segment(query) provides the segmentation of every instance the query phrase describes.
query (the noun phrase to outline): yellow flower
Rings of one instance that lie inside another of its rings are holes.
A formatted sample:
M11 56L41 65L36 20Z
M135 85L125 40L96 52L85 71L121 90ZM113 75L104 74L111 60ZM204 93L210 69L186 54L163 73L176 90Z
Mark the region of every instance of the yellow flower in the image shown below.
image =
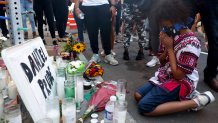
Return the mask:
M84 45L86 44L81 43L77 43L75 44L74 44L72 48L74 52L80 53L84 51L85 51L86 46Z

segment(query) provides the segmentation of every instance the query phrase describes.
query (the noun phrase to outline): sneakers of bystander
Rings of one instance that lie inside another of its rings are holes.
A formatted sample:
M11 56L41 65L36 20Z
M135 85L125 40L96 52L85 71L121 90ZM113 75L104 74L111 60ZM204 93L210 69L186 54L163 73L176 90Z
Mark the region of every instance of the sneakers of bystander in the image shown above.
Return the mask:
M153 56L152 60L147 63L146 66L149 67L153 67L157 65L158 64L160 64L159 60L157 56Z
M94 62L97 63L101 61L99 54L93 54L93 56L91 58L90 62Z
M105 62L115 66L116 65L118 65L119 64L117 60L116 60L112 54L108 54L110 55L106 55L104 60Z

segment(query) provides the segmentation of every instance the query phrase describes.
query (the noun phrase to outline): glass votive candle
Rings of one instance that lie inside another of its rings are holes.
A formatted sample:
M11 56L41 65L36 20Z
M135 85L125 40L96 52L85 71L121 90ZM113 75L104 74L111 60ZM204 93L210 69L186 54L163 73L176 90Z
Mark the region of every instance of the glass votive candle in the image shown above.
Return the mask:
M15 105L13 106L12 106L8 108L7 107L4 111L4 114L5 120L9 122L10 123L22 123L22 119L21 114L20 105Z
M52 119L48 118L43 118L45 119L41 119L36 122L37 123L53 123Z
M48 118L52 119L52 122L55 123L60 123L60 112L59 103L59 99L56 97L52 99L47 99L46 102L46 113Z
M127 109L127 102L125 101L117 101L115 104L113 118L113 123L126 123L126 119Z
M126 91L127 83L125 79L119 79L117 82L117 86L116 95L119 101L125 101L126 93Z
M70 81L66 80L64 84L65 98L75 98L75 83Z
M72 98L65 98L62 103L62 112L63 116L62 114L63 118L63 123L76 123L76 107L75 100Z

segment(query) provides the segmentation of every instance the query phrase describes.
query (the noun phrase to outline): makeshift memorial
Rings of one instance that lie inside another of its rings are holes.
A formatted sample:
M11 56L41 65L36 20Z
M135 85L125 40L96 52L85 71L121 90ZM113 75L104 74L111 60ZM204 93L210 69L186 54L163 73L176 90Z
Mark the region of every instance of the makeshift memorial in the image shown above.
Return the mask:
M85 119L89 116L94 112L101 111L105 109L106 104L109 100L111 96L116 94L116 86L112 84L109 82L102 82L102 83L95 86L98 88L99 88L93 96L92 96L90 101L89 102L89 106L87 110L85 112L77 121L77 123L83 123Z

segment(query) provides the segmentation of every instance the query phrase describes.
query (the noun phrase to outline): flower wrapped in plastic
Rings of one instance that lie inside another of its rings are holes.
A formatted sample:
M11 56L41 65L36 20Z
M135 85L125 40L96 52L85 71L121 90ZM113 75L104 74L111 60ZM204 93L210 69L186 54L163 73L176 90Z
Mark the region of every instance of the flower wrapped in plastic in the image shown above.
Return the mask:
M68 74L74 75L77 74L83 73L85 69L85 63L79 60L75 61L73 61L67 64L66 70Z
M95 112L102 111L105 109L106 104L109 100L111 96L116 94L116 85L113 84L109 82L106 81L99 84L96 86L98 89L93 96L92 95L90 102L89 100L89 105L87 110L84 113L77 121L77 123L83 123L86 119L87 117L91 115L91 113Z
M102 76L103 76L104 72L104 70L102 66L94 62L91 63L91 64L86 70L83 75L85 79L89 80L93 80L89 78L91 77Z

